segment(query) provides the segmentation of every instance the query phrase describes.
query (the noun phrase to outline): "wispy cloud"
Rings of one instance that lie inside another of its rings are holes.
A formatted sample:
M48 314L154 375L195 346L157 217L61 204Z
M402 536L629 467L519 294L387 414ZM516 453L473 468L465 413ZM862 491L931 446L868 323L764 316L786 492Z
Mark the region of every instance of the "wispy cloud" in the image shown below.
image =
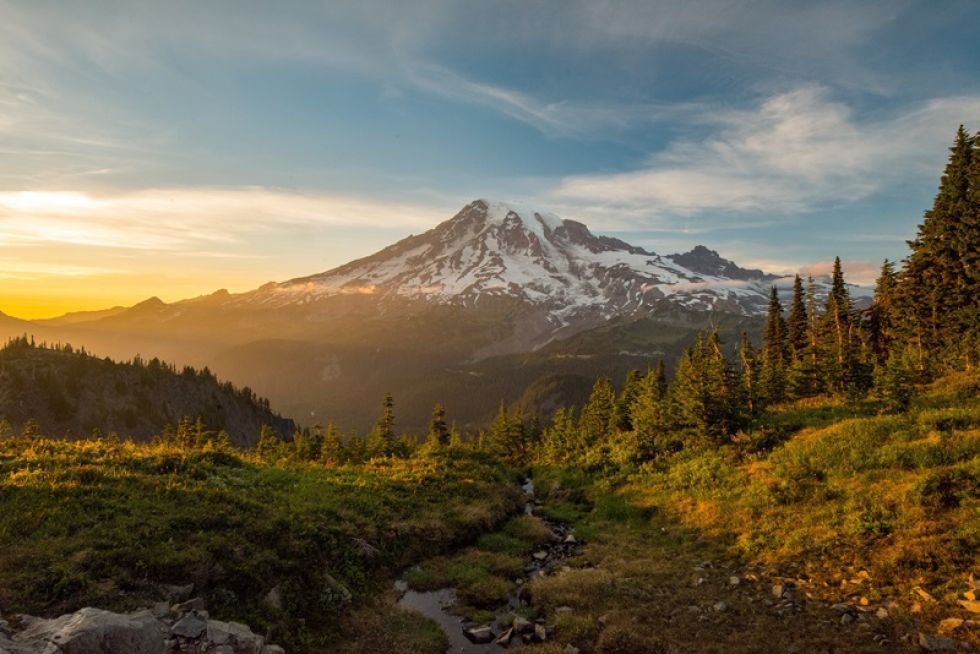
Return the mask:
M594 213L614 213L649 224L682 219L714 214L798 214L836 203L858 201L902 180L937 169L953 127L965 116L980 114L980 95L934 99L896 116L860 120L846 104L834 100L827 87L807 86L767 98L752 110L711 110L691 118L691 124L709 132L706 137L677 139L662 151L651 156L647 166L626 173L574 175L563 179L551 194L554 199ZM704 220L701 227L723 224Z
M291 226L350 226L398 229L429 227L445 217L445 209L379 201L347 196L302 193L253 187L243 188L196 188L158 189L97 195L73 191L0 192L0 244L8 246L50 244L62 244L138 250L166 250L218 254L217 246L231 246L254 238L263 232L287 229ZM230 250L222 256L235 255Z

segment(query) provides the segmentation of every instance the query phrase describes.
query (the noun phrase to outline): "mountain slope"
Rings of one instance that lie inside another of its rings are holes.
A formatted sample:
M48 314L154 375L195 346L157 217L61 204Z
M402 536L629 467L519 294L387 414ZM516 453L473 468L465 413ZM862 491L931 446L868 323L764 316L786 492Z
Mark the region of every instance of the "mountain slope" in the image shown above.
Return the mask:
M187 369L180 373L156 360L148 362L118 363L63 348L36 346L18 338L0 349L0 418L8 421L14 430L20 430L29 419L37 421L44 433L52 436L87 437L96 429L106 434L113 432L140 441L161 433L166 426L175 425L185 416L193 420L199 417L209 429L227 431L233 443L240 446L255 445L262 425L268 425L284 436L292 435L295 423L271 412L266 401L257 398L248 388L239 390L226 383L220 383L210 372Z

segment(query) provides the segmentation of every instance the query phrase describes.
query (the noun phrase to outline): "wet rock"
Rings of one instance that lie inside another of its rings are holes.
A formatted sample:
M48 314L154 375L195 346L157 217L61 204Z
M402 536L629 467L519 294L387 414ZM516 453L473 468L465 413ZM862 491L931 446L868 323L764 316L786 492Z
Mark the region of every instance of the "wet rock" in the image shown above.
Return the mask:
M487 625L482 626L466 628L463 630L464 636L474 644L488 644L494 641L494 634L491 627Z
M927 651L954 651L958 645L952 639L936 637L920 632L918 642L921 648Z

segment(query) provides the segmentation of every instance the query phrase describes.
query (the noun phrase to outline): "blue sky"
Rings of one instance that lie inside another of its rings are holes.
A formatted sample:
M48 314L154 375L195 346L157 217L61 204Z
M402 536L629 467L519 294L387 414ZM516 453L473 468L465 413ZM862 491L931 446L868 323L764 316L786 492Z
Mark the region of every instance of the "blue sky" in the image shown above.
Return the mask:
M0 310L39 315L75 305L84 309L156 294L171 300L223 287L242 291L266 281L322 271L440 222L477 196L535 205L663 253L703 243L740 263L780 271L818 269L840 254L856 279L866 279L883 257L900 258L934 192L956 125L980 130L980 4L972 1L806 2L637 1L471 2L67 2L0 1Z

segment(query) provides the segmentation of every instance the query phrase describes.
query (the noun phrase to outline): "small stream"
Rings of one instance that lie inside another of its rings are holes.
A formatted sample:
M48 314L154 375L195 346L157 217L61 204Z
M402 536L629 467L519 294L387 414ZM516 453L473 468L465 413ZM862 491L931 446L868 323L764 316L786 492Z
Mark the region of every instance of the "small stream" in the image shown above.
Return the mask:
M545 625L526 622L522 625L511 624L509 618L514 610L528 605L524 588L527 581L519 580L517 588L505 604L498 608L496 620L490 624L477 624L468 622L452 612L456 599L456 589L449 588L428 592L409 591L403 579L396 582L396 589L404 593L397 604L402 608L414 611L436 622L446 634L450 644L446 654L480 654L518 648L525 642L550 638L550 632ZM522 486L527 498L524 513L541 518L553 532L552 542L537 549L527 557L525 568L525 578L530 579L549 574L562 568L564 560L577 552L578 547L575 539L567 525L549 521L541 515L541 505L535 501L534 481L528 478Z

